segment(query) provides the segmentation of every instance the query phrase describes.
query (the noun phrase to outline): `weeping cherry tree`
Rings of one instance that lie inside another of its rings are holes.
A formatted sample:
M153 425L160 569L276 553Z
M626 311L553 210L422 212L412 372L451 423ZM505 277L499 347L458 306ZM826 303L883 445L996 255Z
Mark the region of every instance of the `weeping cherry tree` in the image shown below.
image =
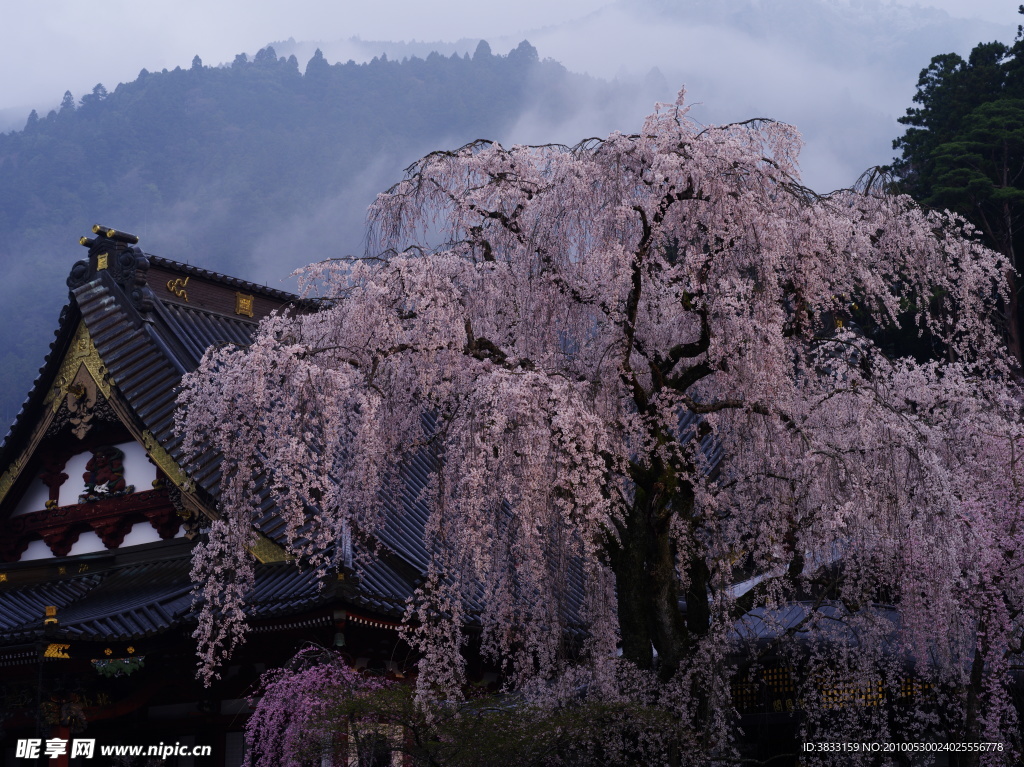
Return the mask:
M1005 264L962 220L874 190L816 195L798 183L796 129L766 119L706 128L692 120L681 98L650 115L639 132L565 146L512 146L483 141L423 157L370 208L372 255L324 261L302 271L307 296L321 301L321 310L268 317L250 347L213 349L183 388L180 428L195 456L212 444L224 455L220 515L194 565L206 599L198 636L207 669L243 637L240 601L251 582L250 537L262 488L270 487L298 561L323 568L336 564L341 535L355 539L356 563L369 556L408 459L429 450L437 469L419 498L430 510L423 536L430 563L406 613L408 639L420 653L417 684L421 701L458 694L464 680L467 629L479 636L481 653L504 668L508 687L545 695L572 687L611 697L658 690L698 762L727 751L736 726L732 692L766 651L800 664L805 731L841 725L851 734L948 730L972 737L995 736L1014 722L1007 662L1020 640L1020 576L1019 422L1010 366L994 327ZM929 715L877 707L828 707L828 693L896 683L910 675L935 689ZM885 354L874 338L906 316L938 352L924 362Z

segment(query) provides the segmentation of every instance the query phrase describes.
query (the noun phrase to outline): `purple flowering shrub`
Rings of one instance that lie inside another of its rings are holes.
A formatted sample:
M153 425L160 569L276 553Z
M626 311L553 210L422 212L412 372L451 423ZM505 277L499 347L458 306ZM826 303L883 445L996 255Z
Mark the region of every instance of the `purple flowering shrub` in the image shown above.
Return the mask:
M246 767L302 767L312 759L318 763L320 754L334 748L340 734L346 734L352 726L378 720L371 707L364 705L366 697L390 687L388 680L360 673L346 664L338 654L314 646L301 651L287 667L269 671L263 675L258 692L250 701L255 710L247 725L246 736L247 746Z

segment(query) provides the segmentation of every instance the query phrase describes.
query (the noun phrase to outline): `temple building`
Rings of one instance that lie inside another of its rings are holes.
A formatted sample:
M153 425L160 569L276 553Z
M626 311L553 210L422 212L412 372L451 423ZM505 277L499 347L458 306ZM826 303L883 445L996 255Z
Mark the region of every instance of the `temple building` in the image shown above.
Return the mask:
M82 238L89 255L74 265L68 278L69 296L46 361L0 451L0 739L3 766L110 764L100 753L101 746L179 746L161 765L240 765L248 696L263 670L283 664L308 642L344 650L354 665L401 677L412 664L396 627L425 559L415 529L425 513L412 505L383 535L380 557L358 580L343 568L322 579L290 562L282 547L281 526L269 506L258 525L257 584L247 603L252 635L222 670L222 678L207 689L196 678L191 552L216 512L219 458L213 450L191 474L184 471L180 440L174 434L175 397L182 375L196 368L205 350L215 344L248 344L260 318L297 303L294 295L141 252L134 236L97 226L92 237ZM26 742L67 741L66 753L31 758ZM71 756L75 739L96 741L94 757ZM209 756L182 756L196 746L209 746Z

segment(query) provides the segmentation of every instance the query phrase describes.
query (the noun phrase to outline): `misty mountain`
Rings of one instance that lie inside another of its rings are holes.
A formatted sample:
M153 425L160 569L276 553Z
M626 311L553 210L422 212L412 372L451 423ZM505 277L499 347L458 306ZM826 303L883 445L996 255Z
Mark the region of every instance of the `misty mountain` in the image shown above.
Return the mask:
M523 41L506 55L494 55L483 41L472 54L434 54L397 61L382 54L365 63L331 64L318 50L301 70L297 56L281 57L269 46L251 58L241 53L229 66L207 67L196 57L189 69L147 73L108 92L101 84L77 100L68 92L59 108L42 117L32 112L23 130L0 135L0 256L9 267L0 291L8 322L0 330L0 419L9 423L33 380L66 293L64 280L72 264L85 253L75 243L96 222L138 234L145 251L286 288L280 281L295 267L324 258L361 252L365 210L372 197L399 179L404 167L432 149L456 147L478 138L528 140L532 133L549 134L551 125L570 125L585 112L588 126L596 120L608 132L624 112L646 113L656 96L567 71Z

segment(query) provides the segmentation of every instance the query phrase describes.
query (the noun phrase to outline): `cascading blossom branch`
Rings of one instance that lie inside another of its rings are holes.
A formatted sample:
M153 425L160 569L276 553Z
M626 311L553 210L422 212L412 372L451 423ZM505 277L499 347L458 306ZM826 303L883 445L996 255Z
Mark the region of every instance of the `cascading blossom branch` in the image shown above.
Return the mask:
M657 676L699 755L730 741L729 683L750 670L740 622L752 613L769 623L797 600L814 607L796 627L779 620L770 631L780 656L790 649L811 665L832 653L862 652L866 669L913 657L912 672L948 686L962 732L988 727L981 688L1005 683L1004 665L980 662L978 679L962 672L995 645L975 642L983 622L1017 637L1020 600L973 550L980 539L1000 539L1015 512L998 511L988 493L1012 462L990 444L1017 444L1020 411L996 325L1005 263L953 215L922 211L909 198L848 190L818 197L797 182L798 133L792 127L765 120L705 128L691 119L681 99L652 113L640 132L568 146L510 147L483 141L423 158L369 209L375 256L317 263L302 272L307 295L324 300L321 311L268 318L250 348L213 350L184 385L179 428L195 458L214 446L224 455L220 507L224 521L197 556L197 573L209 578L199 648L208 662L240 636L239 614L213 599L221 585L250 576L241 532L251 530L263 493L273 496L299 559L330 565L343 533L356 541L356 563L368 556L410 458L429 450L437 471L419 499L427 505L425 578L408 610L408 638L422 653L418 678L421 696L450 695L463 683L465 625L479 626L484 654L504 664L510 685L535 689L580 663L592 669L592 688L611 693L623 663ZM909 314L942 359L926 363L884 354L875 339ZM999 591L1006 607L979 616L972 588ZM853 644L826 628L839 622L863 639ZM902 615L898 637L877 606Z
M269 671L262 677L259 689L250 701L255 709L246 726L247 753L245 767L302 767L313 762L320 762L324 754L333 754L338 746L339 726L365 727L379 724L374 717L361 709L359 704L390 685L388 680L359 673L347 665L342 658L319 648L307 648L299 653L286 668ZM336 722L331 718L340 711L352 711L345 722Z

